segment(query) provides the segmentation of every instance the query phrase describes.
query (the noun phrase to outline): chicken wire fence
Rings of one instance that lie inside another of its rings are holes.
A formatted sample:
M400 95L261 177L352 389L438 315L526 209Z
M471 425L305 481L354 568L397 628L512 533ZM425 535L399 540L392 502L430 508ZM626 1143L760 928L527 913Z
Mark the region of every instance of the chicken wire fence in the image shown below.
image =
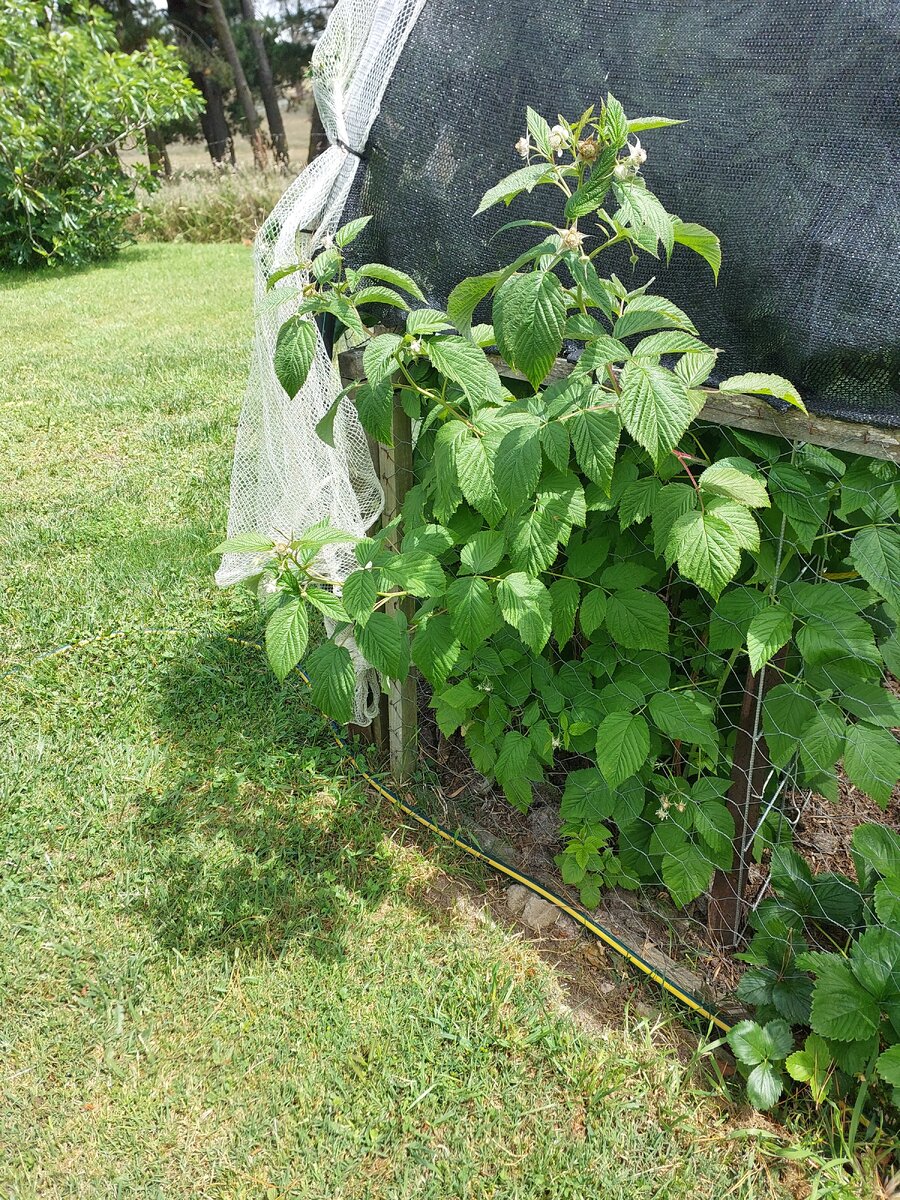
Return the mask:
M717 601L680 581L634 532L653 525L653 512L640 513L609 555L609 540L576 532L549 573L576 578L623 600L638 588L651 591L664 602L670 624L667 648L637 630L622 643L594 631L586 638L577 619L562 650L557 636L536 659L510 629L475 651L460 684L481 694L472 710L497 722L532 739L543 726L552 727L540 780L503 792L486 760L479 721L471 726L421 679L414 718L417 760L406 785L422 811L502 861L563 895L635 946L644 958L701 995L722 998L740 978L732 954L762 928L770 946L782 936L786 962L804 948L832 950L862 932L873 883L856 851L855 830L875 826L886 831L900 857L900 801L891 765L853 763L850 775L839 765L842 748L822 736L837 718L874 724L886 733L900 722L897 685L884 672L883 658L897 670L895 615L845 565L854 520L867 519L854 498L872 512L895 513L900 470L891 462L835 454L825 448L717 426L708 429L731 442L735 453L766 455L770 486L777 480L777 504L764 517L775 536L768 565L770 600L793 613L793 638L754 674L747 656L748 625L756 609L754 577ZM651 741L652 774L611 788L598 766L598 731L612 712L647 713L656 719ZM814 537L797 538L812 501L799 467L818 469L817 488L845 493L843 521L830 512ZM786 695L798 682L814 689L827 723L812 721L816 708ZM653 708L662 693L691 699L668 719ZM576 930L563 918L545 933L570 938ZM784 928L785 909L796 918Z

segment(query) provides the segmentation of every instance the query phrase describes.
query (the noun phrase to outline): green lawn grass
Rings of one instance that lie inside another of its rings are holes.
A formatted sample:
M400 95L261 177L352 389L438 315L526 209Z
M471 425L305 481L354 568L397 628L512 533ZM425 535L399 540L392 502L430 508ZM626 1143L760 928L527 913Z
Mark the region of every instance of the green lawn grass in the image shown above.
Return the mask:
M130 250L111 266L78 273L11 276L0 286L0 673L0 974L0 1197L251 1198L641 1198L766 1197L786 1194L739 1127L760 1122L711 1098L678 1057L674 1040L642 1023L586 1029L567 1015L556 979L529 945L498 926L430 910L424 892L435 867L434 847L408 838L395 818L360 788L295 684L276 686L259 652L238 643L258 637L258 620L246 596L214 588L208 549L222 536L234 429L249 347L250 252L238 246L151 246ZM37 656L85 636L96 640L53 657Z

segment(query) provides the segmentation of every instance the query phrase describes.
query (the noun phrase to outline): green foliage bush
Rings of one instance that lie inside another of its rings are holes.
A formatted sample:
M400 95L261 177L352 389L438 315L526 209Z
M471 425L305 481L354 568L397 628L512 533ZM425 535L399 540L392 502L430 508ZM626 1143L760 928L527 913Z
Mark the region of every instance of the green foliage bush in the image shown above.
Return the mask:
M123 137L140 137L145 128L197 114L201 102L173 48L153 40L141 51L126 55L117 49L112 21L102 10L80 0L37 4L29 0L0 0L0 265L77 264L109 256L122 244L126 221L134 209L137 183L154 186L149 170L124 171L115 148Z
M389 266L346 262L367 217L350 223L312 257L272 275L270 303L294 305L278 336L274 368L289 396L301 389L316 349L312 316L330 312L353 340L364 341L365 380L350 386L318 424L320 436L330 441L337 406L353 403L369 435L389 444L395 395L417 426L414 485L397 521L361 540L323 524L282 541L250 533L219 549L258 556L271 666L283 678L307 652L309 605L350 631L363 654L387 679L404 679L413 663L432 685L436 721L446 737L460 733L476 768L497 781L512 805L527 810L535 787L561 761L564 767L562 875L592 907L606 885L662 884L680 907L706 892L715 871L732 867L736 829L727 803L739 715L749 680L768 663L778 680L761 705L771 763L782 771L796 759L800 782L838 802L838 763L857 787L885 806L900 775L900 705L882 685L884 668L900 669L900 537L896 525L900 473L895 465L703 423L699 419L716 357L686 313L662 295L599 274L594 262L614 246L667 259L680 245L698 253L717 274L721 248L712 232L667 212L640 175L647 154L633 135L674 123L659 117L629 120L611 95L598 112L552 127L531 109L519 149L528 163L486 193L479 211L544 185L561 191L560 225L524 220L540 240L508 267L458 284L444 313L422 307L407 313L405 332L372 333L376 308L424 301L415 280ZM350 720L355 685L351 654L339 639L313 649L306 662L314 701L338 721ZM765 1101L774 1089L774 1067L794 1045L790 1026L811 1020L798 1004L788 1014L772 1001L773 1028L751 1036L745 1052ZM721 382L719 391L765 394L802 409L797 389L779 377L752 372ZM844 969L812 953L793 962L798 999ZM359 568L342 582L322 573L323 551L329 543L354 541ZM900 997L900 934L875 905L886 970ZM865 1031L870 1054L900 1039L900 1009ZM784 847L774 869L792 870L813 900L829 891ZM566 337L584 345L570 375L546 382ZM753 848L757 858L788 835L775 823L761 830ZM525 382L501 375L485 349L495 345ZM472 324L481 303L491 303L491 324ZM863 878L851 892L865 909Z
M129 220L127 228L138 240L160 242L247 242L253 239L259 227L281 197L286 185L285 174L276 171L264 172L226 168L220 171L206 170L176 175L149 193L141 193L137 210Z

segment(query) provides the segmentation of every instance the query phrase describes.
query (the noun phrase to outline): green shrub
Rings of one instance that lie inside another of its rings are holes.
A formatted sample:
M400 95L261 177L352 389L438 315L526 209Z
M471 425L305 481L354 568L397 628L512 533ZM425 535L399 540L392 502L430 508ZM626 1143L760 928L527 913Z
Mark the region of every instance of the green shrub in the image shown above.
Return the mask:
M277 202L287 185L287 179L282 172L260 172L225 169L221 171L206 170L178 175L151 193L141 194L138 211L130 219L128 229L141 240L160 242L244 242L252 240L259 226Z
M144 129L197 114L202 103L174 49L152 40L144 50L127 55L117 50L112 20L101 10L81 0L63 4L55 0L39 5L29 0L0 0L0 265L76 264L109 256L123 243L125 223L136 206L137 185L154 186L147 167L126 172L119 160L116 146L124 137L141 137Z

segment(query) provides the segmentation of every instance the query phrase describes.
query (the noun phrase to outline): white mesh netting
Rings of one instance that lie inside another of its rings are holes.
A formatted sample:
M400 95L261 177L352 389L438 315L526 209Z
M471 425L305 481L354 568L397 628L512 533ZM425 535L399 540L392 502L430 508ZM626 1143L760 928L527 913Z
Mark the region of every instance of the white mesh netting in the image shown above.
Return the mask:
M298 176L257 233L254 249L256 320L249 381L238 427L231 487L228 537L251 531L283 538L298 534L324 518L339 528L361 536L382 513L383 495L364 434L351 401L342 400L334 425L334 448L327 446L314 431L342 388L340 378L321 338L306 384L291 400L275 376L273 361L278 329L296 310L307 274L288 275L267 294L267 278L274 272L308 256L337 230L370 131L400 52L425 0L339 0L315 51L312 64L315 100L331 146ZM373 715L377 682L354 646L349 643L357 668L356 721L367 724ZM215 579L223 587L254 574L259 567L253 555L231 554L223 557ZM350 548L337 546L322 554L329 577L341 580L357 566Z

